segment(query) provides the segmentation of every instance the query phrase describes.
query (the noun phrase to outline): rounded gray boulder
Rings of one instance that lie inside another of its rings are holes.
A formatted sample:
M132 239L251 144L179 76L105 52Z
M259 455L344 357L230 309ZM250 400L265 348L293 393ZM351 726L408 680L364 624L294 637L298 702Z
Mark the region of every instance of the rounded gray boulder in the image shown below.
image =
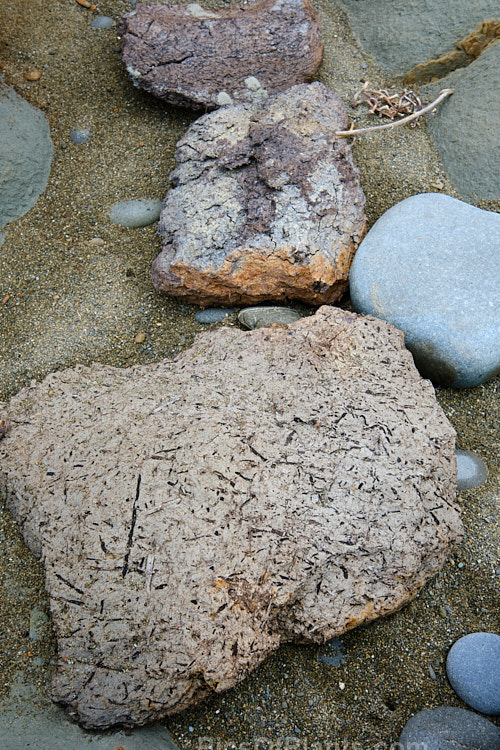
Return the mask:
M0 227L21 216L34 206L40 194L44 191L49 177L53 154L53 146L50 136L49 126L43 113L23 99L10 87L0 84Z
M492 378L500 371L500 266L498 262L500 246L500 215L480 209L448 196L430 193L413 196L395 205L376 222L358 248L350 272L350 290L352 302L356 311L382 318L400 329L421 373L439 384L462 388L475 386Z

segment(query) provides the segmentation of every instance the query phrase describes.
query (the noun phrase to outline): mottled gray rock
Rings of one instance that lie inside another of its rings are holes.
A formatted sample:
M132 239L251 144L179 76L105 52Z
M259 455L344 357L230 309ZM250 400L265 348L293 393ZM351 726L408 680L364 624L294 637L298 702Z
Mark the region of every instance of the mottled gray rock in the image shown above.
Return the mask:
M454 88L454 94L441 105L433 117L428 118L429 131L439 151L446 174L461 195L468 200L499 200L500 194L500 96L496 96L500 70L500 42L490 47L476 60L467 67L450 74L445 80L445 86ZM441 81L426 88L426 93L431 101L444 82Z
M203 9L199 4L179 5L142 4L122 18L118 25L118 32L122 37L123 61L133 83L167 102L199 109L213 108L234 100L249 100L253 92L264 91L275 93L311 79L321 64L323 52L317 15L309 0L266 0L241 7L233 7L216 12Z
M53 154L53 148L48 123L42 112L17 95L13 88L4 85L0 80L0 228L9 222L21 216L34 206L39 196L45 189L49 177Z
M486 481L488 474L487 467L480 457L471 451L460 450L456 450L457 470L457 490L461 491L476 488Z
M421 711L410 719L405 726L399 738L398 750L500 750L500 732L494 724L483 717L463 709L445 706L434 709Z
M234 312L234 309L230 308L208 308L210 309L198 310L195 314L195 320L202 324L212 324L222 322L226 317Z
M136 228L146 226L158 221L161 212L162 204L161 200L147 199L134 199L136 200L121 201L113 205L109 212L110 220L114 223L121 226L129 228Z
M387 320L404 332L406 344L413 354L420 371L435 382L454 387L472 387L495 376L500 371L500 214L482 210L445 195L437 194L419 194L396 204L377 221L359 247L352 265L350 276L351 299L355 309Z
M202 117L192 124L178 144L176 155L177 166L170 176L174 187L167 193L159 224L159 232L164 238L163 249L152 266L153 283L158 290L201 305L247 305L296 299L315 304L334 302L344 293L354 252L365 232L364 196L346 139L337 139L334 132L347 127L347 112L340 98L322 83L296 86L270 98L261 106L238 105L225 107Z
M25 681L20 674L12 685L9 697L0 703L0 749L5 750L150 750L178 750L167 729L160 725L153 725L137 729L132 732L121 730L103 733L88 732L69 720L64 711L54 705L44 696L40 696L40 687Z
M240 681L283 641L324 641L405 605L441 566L462 529L455 497L454 432L438 404L431 384L420 377L398 331L383 322L325 306L315 314L289 326L246 331L225 326L198 336L193 347L174 359L123 370L97 364L56 373L16 395L4 409L9 428L0 442L0 488L31 550L42 558L58 646L58 665L52 685L52 696L85 726L103 727L118 723L139 724L176 712Z
M274 324L287 325L297 321L302 317L299 313L289 308L281 307L252 307L241 310L237 317L239 321L246 329L256 329Z
M420 0L393 0L389 3L384 0L339 0L340 4L347 12L350 24L365 51L376 58L377 62L393 73L401 75L419 63L436 58L453 49L457 43L477 27L482 21L498 18L498 0L446 0L427 2Z
M461 699L474 709L488 715L500 715L500 636L494 633L476 632L464 636L454 643L447 656L446 667L447 674L450 684Z

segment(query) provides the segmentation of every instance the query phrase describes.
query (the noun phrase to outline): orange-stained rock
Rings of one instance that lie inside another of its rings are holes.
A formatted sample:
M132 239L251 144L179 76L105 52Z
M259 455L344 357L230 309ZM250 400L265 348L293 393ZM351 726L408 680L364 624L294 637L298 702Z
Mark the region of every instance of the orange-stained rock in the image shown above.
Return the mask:
M162 251L153 264L153 281L156 289L200 305L254 304L265 301L300 300L312 304L333 303L345 292L351 262L365 231L364 196L349 145L334 134L347 126L347 114L341 99L323 84L300 85L253 105L227 106L194 122L178 145L176 155L177 167L170 176L174 186L167 195L160 219L159 232L165 239Z

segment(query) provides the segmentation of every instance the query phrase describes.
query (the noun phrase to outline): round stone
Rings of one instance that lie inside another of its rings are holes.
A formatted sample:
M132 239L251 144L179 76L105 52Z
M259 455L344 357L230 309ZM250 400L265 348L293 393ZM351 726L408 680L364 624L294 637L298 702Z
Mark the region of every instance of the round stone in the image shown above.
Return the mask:
M195 313L195 320L200 323L205 324L211 324L218 323L225 319L228 315L234 312L234 309L230 308L207 308L209 309L199 310Z
M443 385L457 387L472 387L493 378L500 369L500 214L480 209L446 195L429 193L413 196L393 206L376 222L358 248L350 272L350 290L352 303L356 311L382 318L403 331L406 345L413 355L421 374Z
M457 490L460 491L471 489L479 486L487 480L488 471L485 464L476 454L471 451L463 450L456 450L457 472Z
M268 326L274 324L287 325L297 321L302 317L299 313L289 308L281 307L251 307L241 310L238 316L239 322L245 327L249 329L255 329Z
M500 732L494 724L486 719L472 712L458 708L445 706L434 709L421 711L410 719L404 727L399 739L398 750L404 750L465 750L500 750Z
M91 27L97 29L106 29L111 27L115 24L114 20L110 17L106 16L97 16L91 20Z
M69 136L70 140L75 144L81 144L85 143L91 139L91 133L90 129L71 129Z
M458 696L472 708L486 715L500 715L500 636L492 633L477 632L469 634L461 638L453 645L448 654L446 665L448 680Z
M118 225L130 228L135 228L149 225L158 220L161 212L162 204L161 200L137 199L135 200L121 201L113 205L110 210L109 215L111 221Z

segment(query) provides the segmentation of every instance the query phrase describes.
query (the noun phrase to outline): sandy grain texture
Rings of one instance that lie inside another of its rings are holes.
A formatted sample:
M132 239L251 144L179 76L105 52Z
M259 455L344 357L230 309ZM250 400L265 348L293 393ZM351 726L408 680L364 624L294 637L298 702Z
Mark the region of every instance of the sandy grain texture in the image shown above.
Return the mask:
M6 83L47 115L56 151L48 187L33 209L9 226L0 253L0 302L10 296L0 307L0 398L6 398L55 369L96 361L119 366L152 362L188 346L202 326L194 322L194 308L154 293L149 276L150 264L161 248L154 226L128 231L109 223L107 210L115 201L141 197L164 199L175 144L195 116L166 106L131 87L121 62L115 31L90 29L92 13L71 0L2 0L0 19L0 61ZM317 660L327 647L284 646L236 689L168 722L181 748L197 749L200 736L231 746L260 737L275 742L290 737L305 750L305 743L358 743L362 750L396 741L405 722L417 710L448 704L462 706L445 679L444 662L448 649L458 637L474 630L499 630L498 427L500 420L498 380L468 391L437 390L438 399L457 432L457 447L476 451L489 466L489 479L480 489L460 494L466 536L440 574L400 613L343 636L344 662L335 668ZM46 693L52 672L55 642L48 630L39 642L29 640L29 616L35 606L46 607L42 570L22 542L11 515L2 508L0 544L1 583L0 618L2 693L7 693L17 673L26 674ZM448 181L423 125L356 140L353 146L354 161L360 169L370 225L394 203L418 192L435 190L436 181L445 193L461 198ZM333 2L317 2L325 51L319 78L349 103L366 79L378 88L393 83L357 46L342 10ZM117 20L133 6L123 0L101 0L99 11ZM92 140L79 146L69 143L69 130L76 127L91 127ZM360 108L349 112L357 126L374 123ZM24 75L35 68L42 73L40 80L29 82ZM499 211L499 202L478 202L479 207ZM104 239L104 245L88 244L95 237ZM139 332L146 334L142 344L134 341Z

